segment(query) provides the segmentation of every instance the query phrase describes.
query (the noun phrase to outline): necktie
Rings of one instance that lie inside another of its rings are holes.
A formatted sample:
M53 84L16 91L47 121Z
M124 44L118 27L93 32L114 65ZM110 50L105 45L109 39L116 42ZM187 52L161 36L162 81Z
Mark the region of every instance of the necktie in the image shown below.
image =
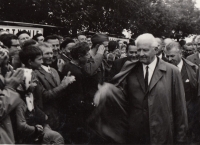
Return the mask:
M145 88L147 92L148 86L148 74L149 76L148 68L150 67L146 66L146 70L145 79Z

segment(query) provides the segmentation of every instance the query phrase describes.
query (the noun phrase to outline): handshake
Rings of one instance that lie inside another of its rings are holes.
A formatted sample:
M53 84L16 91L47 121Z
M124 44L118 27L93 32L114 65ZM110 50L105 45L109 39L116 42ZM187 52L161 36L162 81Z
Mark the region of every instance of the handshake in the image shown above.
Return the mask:
M65 76L61 82L61 84L65 86L66 87L70 84L74 82L75 80L76 82L75 77L76 76L71 76L71 72L68 72L67 76Z

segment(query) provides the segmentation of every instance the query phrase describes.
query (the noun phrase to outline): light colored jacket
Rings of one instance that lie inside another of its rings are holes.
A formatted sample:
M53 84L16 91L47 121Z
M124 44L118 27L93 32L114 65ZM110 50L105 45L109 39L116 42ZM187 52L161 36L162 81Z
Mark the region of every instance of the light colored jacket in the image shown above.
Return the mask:
M13 144L15 143L13 131L12 124L10 118L9 113L19 105L22 100L20 99L20 95L16 92L13 90L9 89L5 89L2 91L0 91L0 144Z

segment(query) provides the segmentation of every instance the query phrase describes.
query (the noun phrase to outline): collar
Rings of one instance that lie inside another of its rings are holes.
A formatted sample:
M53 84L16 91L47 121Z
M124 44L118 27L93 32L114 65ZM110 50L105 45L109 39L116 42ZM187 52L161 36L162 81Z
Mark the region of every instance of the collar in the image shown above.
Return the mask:
M72 64L80 68L82 67L80 66L78 66L80 65L76 62L72 60L70 61L71 63Z
M162 52L158 57L161 59L162 59Z
M156 55L155 58L153 62L152 62L148 65L143 64L143 70L146 70L146 66L148 66L150 70L154 70L156 66L157 62L158 61Z
M178 66L180 73L183 66L183 63L182 58L181 60L177 66L177 68Z
M50 67L48 66L49 67L42 65L41 66L47 73L51 73Z

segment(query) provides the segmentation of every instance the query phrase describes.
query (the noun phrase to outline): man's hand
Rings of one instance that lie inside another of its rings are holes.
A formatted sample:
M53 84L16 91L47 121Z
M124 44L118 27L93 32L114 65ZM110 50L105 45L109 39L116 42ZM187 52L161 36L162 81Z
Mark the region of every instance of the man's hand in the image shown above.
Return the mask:
M65 64L65 63L63 59L58 59L57 65L58 67L58 71L61 72L62 72L63 68Z
M9 88L11 88L15 90L19 85L19 84L23 82L24 75L24 71L21 69L17 69L14 73L10 72L7 73L5 77L5 86Z
M0 47L0 65L2 65L2 64L7 57L8 59L8 50Z
M39 134L42 134L43 132L43 127L40 125L35 125L35 127L36 127Z
M74 82L75 80L76 82L75 77L76 76L71 76L71 72L68 72L67 76L64 77L61 83L62 84L66 87L70 84Z
M100 45L98 48L97 53L102 54L103 56L105 49L104 45Z

